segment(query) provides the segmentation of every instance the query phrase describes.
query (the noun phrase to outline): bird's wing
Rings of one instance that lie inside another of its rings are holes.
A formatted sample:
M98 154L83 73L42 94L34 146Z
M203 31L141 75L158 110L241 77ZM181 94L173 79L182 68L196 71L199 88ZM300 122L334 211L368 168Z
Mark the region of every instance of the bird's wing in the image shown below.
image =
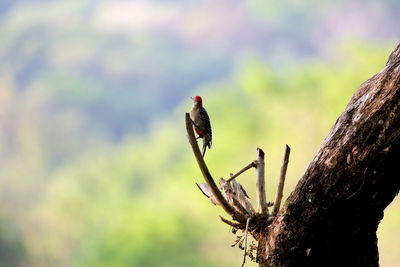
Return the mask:
M206 135L209 135L209 140L211 143L212 137L212 132L210 120L208 114L204 108L199 109L200 115L204 122L204 124Z

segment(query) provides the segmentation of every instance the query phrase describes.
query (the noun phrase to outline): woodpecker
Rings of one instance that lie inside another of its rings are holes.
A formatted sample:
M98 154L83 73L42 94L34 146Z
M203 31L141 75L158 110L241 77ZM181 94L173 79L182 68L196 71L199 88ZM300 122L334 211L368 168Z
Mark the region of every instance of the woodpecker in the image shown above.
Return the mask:
M190 98L193 100L193 105L190 114L191 119L193 124L193 128L196 133L197 133L198 137L198 138L202 138L203 142L203 157L204 157L206 149L206 147L211 148L212 138L212 133L210 121L209 117L207 113L202 104L202 98L199 96L195 96Z

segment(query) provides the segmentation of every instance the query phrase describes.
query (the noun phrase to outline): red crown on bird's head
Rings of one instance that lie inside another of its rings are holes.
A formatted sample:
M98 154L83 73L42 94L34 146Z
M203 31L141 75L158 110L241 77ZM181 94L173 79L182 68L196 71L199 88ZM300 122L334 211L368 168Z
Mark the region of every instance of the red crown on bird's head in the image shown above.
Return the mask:
M201 107L202 105L202 98L199 96L197 95L192 98L192 99L197 102Z

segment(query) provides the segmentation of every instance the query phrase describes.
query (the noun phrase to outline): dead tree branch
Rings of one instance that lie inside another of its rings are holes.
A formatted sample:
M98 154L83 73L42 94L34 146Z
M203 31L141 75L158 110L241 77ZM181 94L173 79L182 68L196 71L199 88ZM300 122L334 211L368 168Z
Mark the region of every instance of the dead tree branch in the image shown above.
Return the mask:
M287 169L289 161L290 151L291 151L289 146L287 145L286 145L283 159L281 169L279 181L277 189L276 196L273 208L272 215L273 216L274 216L278 213L283 195L283 191L286 174Z
M268 214L267 203L266 199L265 178L265 158L264 160L265 155L262 149L258 148L257 147L256 179L256 191L258 207L258 212L261 214Z
M229 204L222 195L214 181L205 163L197 143L193 130L192 124L189 113L186 113L185 117L186 125L188 136L189 141L194 153L197 162L205 180L209 187L211 191L222 208L229 214L233 216L236 214L233 207L229 205Z
M234 179L247 170L253 167L256 167L257 166L256 161L254 161L252 162L246 166L237 173L236 174L231 176L227 181L228 182L232 181Z
M249 223L251 218L249 218L251 217L247 218L246 222L245 235L244 244L245 242L244 248L244 252L243 261L241 267L243 267L245 265L247 253L247 239L248 233Z

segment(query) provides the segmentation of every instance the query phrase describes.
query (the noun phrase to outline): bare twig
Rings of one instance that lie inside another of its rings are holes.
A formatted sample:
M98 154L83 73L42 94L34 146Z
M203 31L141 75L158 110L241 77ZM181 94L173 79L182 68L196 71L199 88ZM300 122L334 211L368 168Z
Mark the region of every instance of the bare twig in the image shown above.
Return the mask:
M247 170L253 167L256 167L256 162L252 161L254 162L252 162L246 166L237 173L229 178L227 181L228 182L232 181L234 179L241 174Z
M224 218L225 217L219 216L221 221L233 227L234 228L239 229L243 229L244 225L245 224L233 222L229 220Z
M257 149L257 156L256 177L256 191L258 207L258 213L262 214L266 214L268 215L267 203L266 202L265 179L265 168L264 153L262 149L258 148Z
M205 163L197 143L193 130L192 124L189 113L185 114L186 127L188 135L188 138L194 153L196 159L200 169L206 182L210 188L211 191L222 208L229 214L235 217L235 212L232 206L229 205L229 204L222 195L214 181Z
M244 255L243 262L241 266L242 267L244 266L246 260L247 246L247 239L248 231L249 223L251 218L249 217L248 216L246 223L245 233L245 237L244 244L245 242L244 251Z
M289 161L290 152L291 150L290 148L287 144L286 146L282 162L280 176L276 194L276 196L272 213L273 217L274 216L279 212L280 206L283 194L284 183L285 181L286 173Z
M253 207L250 202L249 202L245 196L244 191L243 193L242 186L234 179L232 180L233 189L239 201L246 209L249 212L251 216L254 216L256 213Z

